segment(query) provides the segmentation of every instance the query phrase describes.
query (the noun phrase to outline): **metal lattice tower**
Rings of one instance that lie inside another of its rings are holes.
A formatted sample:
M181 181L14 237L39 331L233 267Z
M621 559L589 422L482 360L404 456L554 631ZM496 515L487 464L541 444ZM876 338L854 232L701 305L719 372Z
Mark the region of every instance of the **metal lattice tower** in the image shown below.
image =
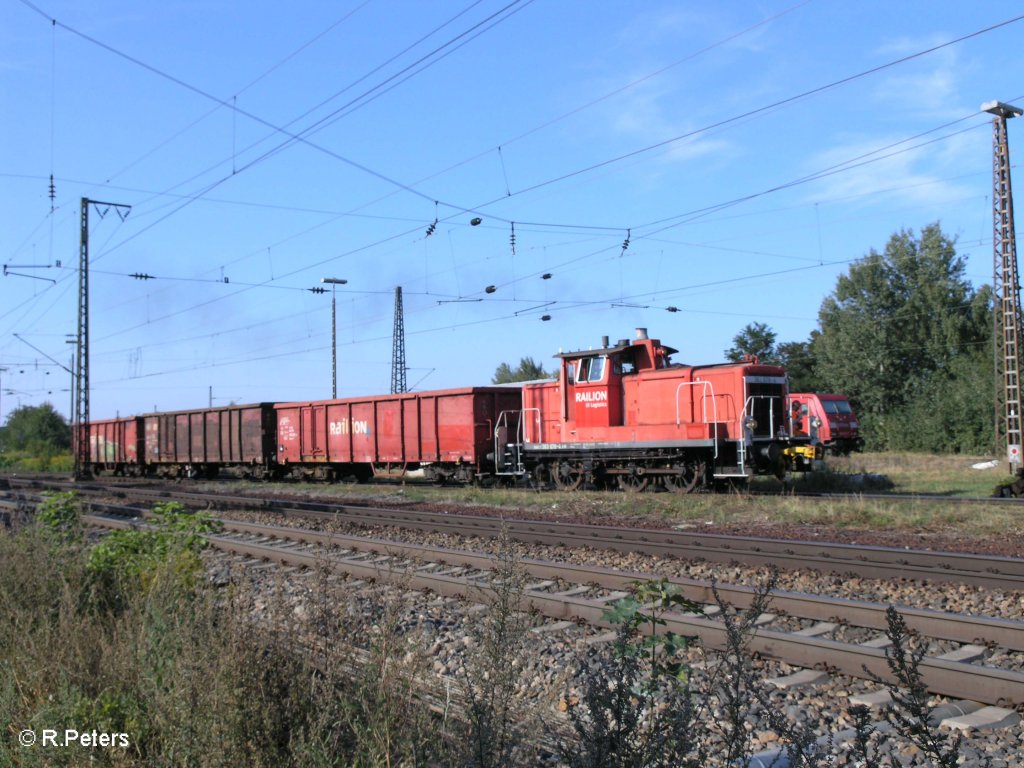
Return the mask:
M78 306L78 319L74 384L75 406L74 419L76 442L74 453L74 477L79 480L88 473L89 461L88 433L82 426L89 422L89 352L88 285L88 221L89 199L81 198Z
M392 366L391 387L391 394L407 392L404 328L404 317L402 299L402 289L399 285L395 290L395 299Z
M993 241L994 249L993 276L995 392L995 427L996 449L1005 448L1011 474L1021 466L1021 388L1019 345L1022 334L1020 290L1016 252L1009 154L1006 125L1007 119L1023 114L1021 109L999 102L982 104L982 110L993 114Z
M91 476L89 441L88 431L81 427L90 421L89 402L89 301L88 278L89 254L88 242L89 234L89 205L103 206L98 211L102 219L109 209L114 209L123 221L132 207L122 204L108 203L81 198L78 309L78 320L74 382L74 433L75 437L74 456L74 473L76 480Z

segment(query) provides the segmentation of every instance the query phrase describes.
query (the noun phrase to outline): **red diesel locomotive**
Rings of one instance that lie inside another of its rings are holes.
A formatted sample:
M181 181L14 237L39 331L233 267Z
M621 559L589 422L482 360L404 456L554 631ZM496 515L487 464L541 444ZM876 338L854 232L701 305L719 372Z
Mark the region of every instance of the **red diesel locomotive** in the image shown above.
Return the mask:
M213 477L223 469L254 478L305 477L366 480L374 476L420 476L436 482L525 481L567 489L615 486L637 492L653 485L682 494L718 481L744 481L756 474L781 475L807 457L808 438L793 437L786 406L786 372L780 367L751 362L702 366L674 365L669 357L676 352L638 329L637 339L611 345L604 339L599 349L559 354L559 377L552 381L306 402L268 403L164 413L89 423L90 467L127 474Z
M609 345L606 337L599 349L558 354L561 364L557 381L524 385L522 411L507 418L509 430L514 422L516 439L507 442L498 462L498 472L531 473L537 482L550 482L563 489L615 484L626 490L643 490L653 483L672 491L685 493L714 481L745 480L755 474L785 475L791 441L786 412L787 379L783 368L752 362L703 366L676 365L669 359L676 351L647 336L646 329L638 329L636 340Z

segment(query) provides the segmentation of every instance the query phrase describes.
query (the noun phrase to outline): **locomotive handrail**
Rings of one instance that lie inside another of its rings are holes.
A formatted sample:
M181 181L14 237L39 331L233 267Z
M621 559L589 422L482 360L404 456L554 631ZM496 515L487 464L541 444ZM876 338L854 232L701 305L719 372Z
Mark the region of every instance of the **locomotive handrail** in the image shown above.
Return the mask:
M508 428L510 413L518 416L513 443L518 446L522 446L525 442L525 425L527 421L526 416L527 412L534 412L539 434L540 425L540 408L535 408L517 410L505 410L500 412L494 426L493 435L495 461L504 451L504 446L499 445L499 432L503 427Z
M520 416L519 421L520 428L519 431L522 438L521 442L525 444L529 442L539 442L541 437L541 414L539 406L531 408L524 408L519 411ZM536 438L532 440L527 440L526 429L526 425L528 421L526 417L527 413L533 413L537 433Z
M743 416L744 423L748 417L754 417L752 404L755 399L776 400L781 400L782 398L776 395L751 395L747 397L744 407ZM770 405L768 409L769 417L769 425L768 436L775 436L774 417L774 411ZM753 436L753 430L751 432Z
M708 392L710 389L710 395L713 411L713 423L715 424L714 445L714 459L718 458L719 443L717 430L718 430L717 402L715 398L714 388L712 383L708 381L693 381L689 382L681 382L677 387L675 398L676 412L676 427L681 426L680 403L680 394L683 387L691 387L702 386L704 392L701 398L702 420L702 424L708 424L707 415L707 406Z

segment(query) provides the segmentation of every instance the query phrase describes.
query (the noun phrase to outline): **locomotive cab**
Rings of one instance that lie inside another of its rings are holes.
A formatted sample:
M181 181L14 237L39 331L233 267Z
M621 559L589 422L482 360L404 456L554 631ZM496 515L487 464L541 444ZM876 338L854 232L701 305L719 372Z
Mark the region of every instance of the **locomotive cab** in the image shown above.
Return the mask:
M629 378L643 371L650 371L667 367L669 356L677 351L642 335L631 344L626 340L619 341L615 346L609 347L607 337L603 337L601 349L558 354L561 360L560 387L562 394L562 416L569 434L575 434L581 429L620 427L627 423L625 385Z

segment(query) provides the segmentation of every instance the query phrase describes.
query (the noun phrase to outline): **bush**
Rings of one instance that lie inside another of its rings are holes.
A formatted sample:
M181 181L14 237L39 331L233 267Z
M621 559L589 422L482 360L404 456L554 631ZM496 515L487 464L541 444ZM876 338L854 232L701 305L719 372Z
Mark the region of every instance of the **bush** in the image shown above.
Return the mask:
M145 589L166 564L172 564L171 572L177 579L194 580L203 566L197 555L206 545L202 534L219 530L219 524L206 513L190 513L179 503L170 502L156 505L147 520L145 528L111 531L89 552L87 568L99 581L111 582L127 580L137 581Z
M74 467L74 459L72 454L56 452L52 450L45 450L38 453L30 451L6 450L0 453L0 469L7 471L36 472L72 472Z
M567 711L576 740L564 743L563 760L573 768L644 768L648 766L696 768L704 765L709 752L701 741L689 679L689 670L680 657L692 640L669 632L657 634L665 625L664 614L672 610L691 611L699 607L680 595L677 586L662 580L633 584L635 596L617 601L604 615L605 620L619 627L615 641L585 662L581 695L578 701L570 696Z
M36 507L35 518L37 524L45 535L59 542L68 543L80 540L81 536L81 516L80 503L76 492L46 492L42 493L43 501Z

